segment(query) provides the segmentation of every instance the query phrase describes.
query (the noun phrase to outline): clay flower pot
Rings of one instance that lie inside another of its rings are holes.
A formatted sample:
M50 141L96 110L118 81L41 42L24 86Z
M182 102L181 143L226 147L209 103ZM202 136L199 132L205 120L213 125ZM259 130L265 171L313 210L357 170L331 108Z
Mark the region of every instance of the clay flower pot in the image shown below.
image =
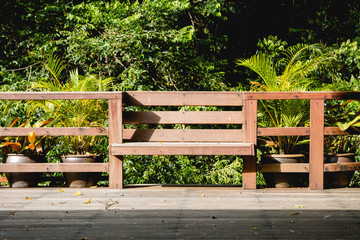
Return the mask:
M340 187L347 187L350 183L355 171L344 171L340 172L326 172L324 175L324 181L325 185L327 188ZM324 158L324 163L340 163L355 162L355 154L353 153L343 153L345 154L340 154L326 155Z
M88 187L92 186L96 184L101 175L101 173L93 172L87 173L89 172L65 172L64 174L66 178L68 186L71 188L81 188ZM62 162L65 163L90 163L101 162L102 158L100 156L96 155L67 155L62 157Z
M6 176L9 182L10 186L10 187L17 188L36 187L40 180L42 175L41 173L23 172L14 172L10 173L6 173ZM42 162L40 157L34 158L30 158L29 156L22 154L8 154L5 161L7 165L8 164L29 163L33 163Z
M263 173L265 181L269 187L281 188L285 188L297 186L301 186L302 182L306 181L306 178L308 178L308 174L298 173L284 173L278 172L270 173ZM261 164L273 164L300 163L306 163L305 156L302 154L264 154L261 158Z

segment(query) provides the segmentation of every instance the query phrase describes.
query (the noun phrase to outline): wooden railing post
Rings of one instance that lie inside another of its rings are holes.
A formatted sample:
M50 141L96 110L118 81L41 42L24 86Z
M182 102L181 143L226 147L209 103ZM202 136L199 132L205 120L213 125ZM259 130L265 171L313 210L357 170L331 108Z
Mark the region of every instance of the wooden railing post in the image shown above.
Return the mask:
M310 189L317 190L322 190L324 187L324 99L320 100L310 100L310 148L309 165L310 163L309 172L309 184Z
M244 104L243 108L244 116L244 123L243 127L244 135L244 142L250 143L254 143L256 146L257 140L257 100L248 100L244 99ZM257 161L257 156L244 156L243 165L243 189L256 189Z
M122 160L123 160L122 156L116 156L111 154L110 148L112 143L122 143L123 139L123 129L122 110L123 112L122 105L122 97L123 95L121 91L119 94L119 98L115 99L109 99L109 158L109 188L113 188L122 189L123 187L123 164Z

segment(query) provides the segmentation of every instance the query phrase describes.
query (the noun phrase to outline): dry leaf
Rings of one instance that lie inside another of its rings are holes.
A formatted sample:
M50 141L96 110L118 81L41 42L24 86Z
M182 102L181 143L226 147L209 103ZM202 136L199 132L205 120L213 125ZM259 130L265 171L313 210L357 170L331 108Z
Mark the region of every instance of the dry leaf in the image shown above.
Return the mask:
M289 215L299 215L301 213L294 212L296 213L292 213Z
M73 195L78 196L82 195L80 191L77 192Z
M61 189L59 189L59 192L65 192Z
M27 200L31 200L32 199L28 197L24 198Z
M98 187L96 186L92 186L90 187L89 188L93 189Z
M306 206L302 205L295 205L296 208L304 208Z
M83 203L85 204L89 204L91 202L91 198L85 202Z

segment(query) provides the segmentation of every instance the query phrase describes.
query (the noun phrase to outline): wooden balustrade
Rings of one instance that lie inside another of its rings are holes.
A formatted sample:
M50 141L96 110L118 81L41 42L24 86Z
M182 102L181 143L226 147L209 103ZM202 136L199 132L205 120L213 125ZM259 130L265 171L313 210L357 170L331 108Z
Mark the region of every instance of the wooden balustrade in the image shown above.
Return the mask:
M350 133L342 131L336 126L324 127L324 101L331 99L351 99L360 100L360 92L140 92L130 91L128 92L6 92L0 93L0 100L59 100L104 99L108 101L109 121L109 127L50 128L0 128L0 136L24 136L31 131L35 131L36 135L56 136L77 135L96 135L109 136L109 163L81 164L48 163L30 164L0 164L0 172L109 172L109 188L123 188L123 155L134 154L144 155L159 154L169 155L180 154L206 155L213 154L226 155L233 154L244 155L243 180L243 187L249 189L256 189L256 171L267 172L309 172L310 189L324 189L324 172L360 170L360 163L324 164L323 159L324 149L324 135L345 135ZM251 149L256 145L258 136L291 136L309 136L310 144L309 163L280 165L272 164L256 166L256 152ZM305 99L310 100L310 127L280 128L257 128L257 105L259 100L286 100L289 99ZM133 112L125 110L127 106L178 106L182 107L195 106L240 107L240 111L141 111ZM223 125L230 124L243 126L241 128L225 129L129 129L124 127L125 124L184 124ZM159 145L164 141L169 144Z

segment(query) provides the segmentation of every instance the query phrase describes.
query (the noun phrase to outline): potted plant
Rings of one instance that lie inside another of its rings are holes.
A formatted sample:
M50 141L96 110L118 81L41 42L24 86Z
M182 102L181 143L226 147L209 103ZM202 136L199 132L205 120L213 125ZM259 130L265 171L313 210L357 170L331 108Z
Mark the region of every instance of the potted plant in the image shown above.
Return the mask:
M36 133L32 131L25 136L11 137L13 136L3 137L1 140L2 142L0 146L3 150L5 157L5 164L28 163L33 163L44 162L45 158L44 159L43 147L45 139L45 136L39 137L34 134ZM41 173L27 173L16 172L12 173L5 173L11 187L28 187L37 186L38 182L41 177ZM27 122L22 123L19 127L43 127L49 124L53 119L48 119L46 120L37 122L32 126ZM16 118L9 127L13 127L19 119Z
M58 127L101 127L106 125L107 115L107 103L103 100L47 100L45 101L38 101L33 105L33 109L40 107L51 114L56 120ZM59 58L55 56L51 56L45 66L51 74L49 78L41 81L33 82L32 89L43 91L71 91L75 92L88 91L109 91L112 87L112 78L108 78L104 79L100 77L96 77L92 75L88 76L80 76L77 70L71 71L69 79L61 82L59 78L61 73L64 68ZM103 156L98 154L95 147L99 148L99 142L103 140L97 136L68 136L59 138L62 144L68 146L64 154L61 158L64 163L81 163L98 162L103 161ZM96 184L99 173L66 172L65 174L69 187L84 187Z
M241 59L237 60L237 65L246 67L257 73L260 78L256 81L251 81L251 91L272 91L276 92L285 91L307 91L313 80L310 75L324 64L331 60L330 56L321 52L318 45L305 45L299 44L288 48L284 51L284 57L275 62L271 57L263 53L259 53L247 59ZM290 127L307 126L309 123L309 101L303 100L270 100L264 101L260 100L258 107L258 125L261 127ZM304 145L308 140L298 136L270 136L263 139L259 139L259 146L263 153L261 159L262 164L273 163L300 163L306 161L304 153L306 152ZM265 180L269 186L282 187L290 187L294 185L303 174L291 173L263 173Z

